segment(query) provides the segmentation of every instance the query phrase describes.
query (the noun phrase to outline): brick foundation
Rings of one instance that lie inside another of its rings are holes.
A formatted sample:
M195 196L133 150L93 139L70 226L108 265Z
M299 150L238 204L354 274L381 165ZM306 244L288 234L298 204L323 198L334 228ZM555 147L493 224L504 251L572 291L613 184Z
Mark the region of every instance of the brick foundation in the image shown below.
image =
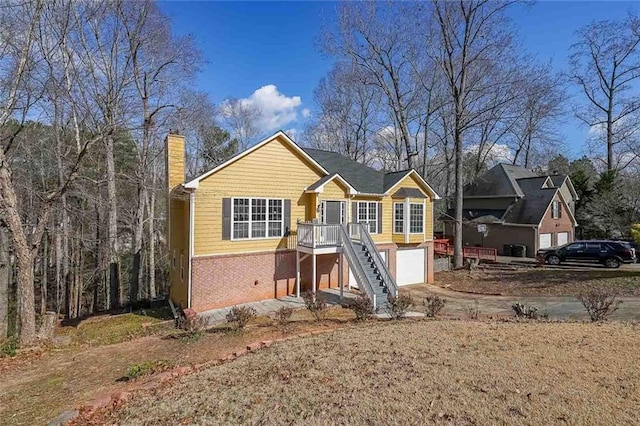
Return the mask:
M293 295L296 291L296 250L283 250L281 251L199 257L193 259L192 278L191 307L198 312L244 303ZM316 255L317 289L339 288L339 254ZM301 280L301 292L312 290L312 260L310 255L302 261L300 266ZM392 275L396 275L396 258L397 244L379 244L378 249L385 252L389 269ZM432 256L427 256L427 282L433 282L433 271ZM344 259L344 284L346 288L349 280L348 262ZM431 255L433 248L431 242L428 251Z

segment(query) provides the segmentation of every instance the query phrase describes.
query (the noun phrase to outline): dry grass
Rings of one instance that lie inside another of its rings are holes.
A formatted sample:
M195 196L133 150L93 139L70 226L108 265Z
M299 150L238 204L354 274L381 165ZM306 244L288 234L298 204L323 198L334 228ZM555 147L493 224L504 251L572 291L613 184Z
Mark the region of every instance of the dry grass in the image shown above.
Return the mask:
M14 358L0 358L0 425L27 425L42 424L66 410L74 409L100 396L108 395L117 390L126 389L127 384L120 381L131 366L160 362L170 366L198 364L226 355L234 351L245 348L248 343L284 336L275 321L265 317L258 317L241 333L226 333L227 325L222 324L204 333L200 340L183 339L175 328L162 326L153 317L125 314L114 316L105 316L81 322L77 327L66 327L61 331L71 339L70 345L63 348L47 348L43 351L24 354ZM333 329L347 325L353 314L346 309L330 309L327 322L318 323L304 310L294 312L287 331L292 334L315 330Z
M227 364L184 377L172 385L149 394L142 394L97 422L124 424L381 424L631 424L637 422L637 408L640 404L640 360L637 351L640 340L640 330L635 326L620 324L597 325L573 323L491 323L447 321L406 321L372 324L276 345Z
M442 272L436 273L435 282L440 286L449 288L453 290L473 293L512 296L571 296L595 290L611 291L622 296L640 296L640 270L622 270L588 269L531 268L511 271L477 269L471 272L467 271Z

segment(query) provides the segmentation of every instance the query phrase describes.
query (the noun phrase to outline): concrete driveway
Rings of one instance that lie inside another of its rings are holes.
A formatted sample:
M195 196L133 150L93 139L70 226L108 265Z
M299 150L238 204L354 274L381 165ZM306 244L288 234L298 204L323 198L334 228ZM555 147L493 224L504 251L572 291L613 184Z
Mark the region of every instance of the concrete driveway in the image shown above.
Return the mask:
M477 306L480 317L495 316L513 316L512 305L517 302L538 307L540 314L547 313L550 319L569 320L590 320L584 306L575 298L566 296L533 297L499 296L471 294L458 292L427 284L414 285L401 287L402 291L410 293L414 299L420 300L430 294L436 294L447 300L442 313L463 318L467 317L469 307ZM640 297L620 297L623 302L612 316L611 320L628 321L640 321ZM633 268L640 266L640 265L626 265Z

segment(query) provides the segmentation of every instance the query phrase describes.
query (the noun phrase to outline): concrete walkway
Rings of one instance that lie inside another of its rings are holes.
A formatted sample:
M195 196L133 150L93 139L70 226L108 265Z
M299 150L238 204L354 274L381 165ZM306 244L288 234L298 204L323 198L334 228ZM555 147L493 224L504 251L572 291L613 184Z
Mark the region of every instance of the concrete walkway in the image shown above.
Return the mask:
M442 312L446 314L463 318L468 316L469 307L477 308L481 317L494 316L513 316L512 305L517 302L530 306L536 306L541 314L547 313L550 319L569 320L589 320L588 315L584 307L576 298L567 296L527 297L481 295L458 292L432 285L421 284L410 286L402 287L403 291L410 292L413 297L419 299L429 294L436 294L447 300ZM640 321L640 297L621 297L622 303L617 310L610 319L622 321Z
M282 307L290 307L294 309L304 309L305 305L302 297L298 298L294 296L287 296L282 298L265 300L235 305L238 306L246 306L255 309L257 315L262 316L272 314ZM347 299L356 297L356 294L345 289L344 294L344 300L341 300L339 289L327 289L318 291L324 298L327 304L332 305L343 305ZM202 317L207 319L208 326L226 322L226 316L232 307L215 309L199 313Z

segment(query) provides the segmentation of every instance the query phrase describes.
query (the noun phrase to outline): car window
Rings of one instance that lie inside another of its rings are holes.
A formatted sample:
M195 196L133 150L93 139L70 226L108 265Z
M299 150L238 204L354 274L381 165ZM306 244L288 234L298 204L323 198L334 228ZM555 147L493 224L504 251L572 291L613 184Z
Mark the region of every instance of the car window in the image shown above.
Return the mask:
M601 247L601 244L599 243L586 243L586 248L587 250L596 251L600 251Z
M583 250L584 248L584 243L572 243L565 248L568 250Z

